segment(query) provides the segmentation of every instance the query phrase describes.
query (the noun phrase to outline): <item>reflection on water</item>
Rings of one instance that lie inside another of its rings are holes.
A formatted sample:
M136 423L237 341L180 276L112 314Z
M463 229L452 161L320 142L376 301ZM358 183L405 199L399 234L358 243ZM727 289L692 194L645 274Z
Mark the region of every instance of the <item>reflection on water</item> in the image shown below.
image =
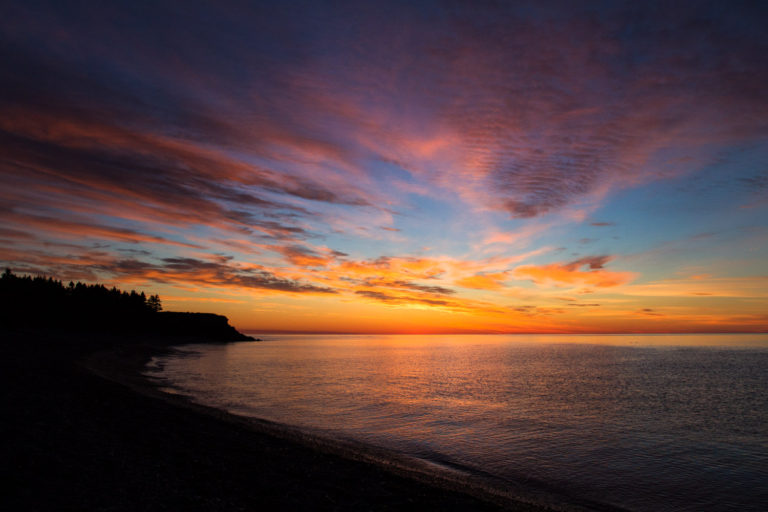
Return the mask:
M203 403L239 413L310 428L317 428L473 473L512 482L529 481L546 482L565 494L637 510L762 510L768 499L768 336L678 336L279 336L262 343L244 343L219 346L190 346L190 354L162 358L161 375L169 385Z

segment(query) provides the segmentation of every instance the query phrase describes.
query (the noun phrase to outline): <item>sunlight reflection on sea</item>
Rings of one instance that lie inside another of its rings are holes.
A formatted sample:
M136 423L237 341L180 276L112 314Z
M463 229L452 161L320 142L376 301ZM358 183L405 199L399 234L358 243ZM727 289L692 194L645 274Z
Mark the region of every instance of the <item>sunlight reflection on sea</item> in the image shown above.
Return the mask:
M503 482L541 482L565 495L640 511L689 510L763 510L768 498L768 335L566 336L270 336L266 342L187 346L185 354L164 356L154 361L165 384L203 403L238 413L339 435Z

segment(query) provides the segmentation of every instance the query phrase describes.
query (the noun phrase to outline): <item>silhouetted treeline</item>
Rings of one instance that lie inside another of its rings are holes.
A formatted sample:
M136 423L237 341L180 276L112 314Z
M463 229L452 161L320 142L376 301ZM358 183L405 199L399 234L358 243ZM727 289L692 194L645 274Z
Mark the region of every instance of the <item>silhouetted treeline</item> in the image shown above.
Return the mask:
M0 318L6 326L19 327L32 327L45 326L67 328L102 328L116 322L127 325L114 326L120 329L130 329L130 323L145 324L151 317L162 309L161 301L157 295L146 296L145 292L123 291L115 287L109 288L100 284L91 285L79 282L66 285L50 277L17 276L7 269L0 278Z
M70 283L66 285L50 277L17 276L8 269L0 277L0 328L24 329L49 328L64 331L122 334L140 334L191 337L219 341L233 341L254 339L240 333L228 323L228 319L220 315L205 313L162 312L161 299L156 295L147 296L144 292L128 292L98 284Z

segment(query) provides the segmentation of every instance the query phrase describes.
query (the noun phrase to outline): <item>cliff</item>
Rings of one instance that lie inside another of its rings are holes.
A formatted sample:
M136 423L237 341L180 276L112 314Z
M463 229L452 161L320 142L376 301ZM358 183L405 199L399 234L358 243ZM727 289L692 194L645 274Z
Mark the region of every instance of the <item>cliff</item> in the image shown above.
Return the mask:
M208 313L174 312L158 312L149 318L148 330L154 334L163 335L198 337L214 341L251 341L255 338L242 334L230 325L226 316Z

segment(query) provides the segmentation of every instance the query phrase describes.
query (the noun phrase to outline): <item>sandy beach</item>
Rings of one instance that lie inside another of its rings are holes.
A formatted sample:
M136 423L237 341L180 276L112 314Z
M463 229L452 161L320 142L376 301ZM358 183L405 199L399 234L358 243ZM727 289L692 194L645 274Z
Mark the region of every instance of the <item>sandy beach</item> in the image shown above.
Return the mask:
M85 335L63 335L51 332L4 332L2 365L4 412L2 431L4 445L2 477L12 490L1 498L6 510L392 510L415 509L450 510L543 510L427 473L410 471L407 467L340 443L323 442L288 427L250 420L193 404L157 390L141 373L150 356L188 339L142 339Z

